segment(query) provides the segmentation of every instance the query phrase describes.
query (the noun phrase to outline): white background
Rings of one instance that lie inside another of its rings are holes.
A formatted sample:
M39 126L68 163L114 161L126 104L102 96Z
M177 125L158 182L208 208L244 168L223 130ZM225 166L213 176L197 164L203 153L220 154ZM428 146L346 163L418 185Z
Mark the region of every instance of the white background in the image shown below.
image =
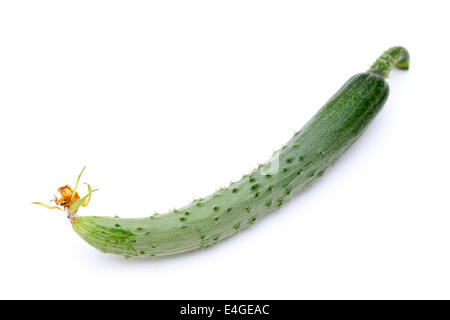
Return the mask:
M450 60L448 2L379 1L169 1L4 1L0 2L0 298L95 298L200 299L433 298L450 298L449 121L450 113L449 84ZM386 105L365 134L314 187L292 200L286 207L212 248L168 258L126 260L122 257L101 254L78 237L63 214L32 205L30 201L49 201L60 185L72 184L83 165L87 166L83 180L99 188L88 208L80 210L80 215L146 216L186 204L194 197L204 196L251 170L258 163L265 160L297 131L350 76L366 69L385 50L394 45L404 45L411 53L410 71L393 71L388 81L392 91Z

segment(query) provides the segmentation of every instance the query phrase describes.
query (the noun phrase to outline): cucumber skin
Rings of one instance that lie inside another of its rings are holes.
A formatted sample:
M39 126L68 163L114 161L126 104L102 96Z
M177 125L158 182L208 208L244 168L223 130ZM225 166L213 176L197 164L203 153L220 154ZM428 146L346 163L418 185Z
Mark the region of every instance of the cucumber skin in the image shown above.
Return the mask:
M73 229L87 242L102 252L122 255L126 257L138 256L153 257L179 253L210 246L259 220L264 215L280 207L323 174L328 167L347 149L352 145L383 106L389 93L388 85L382 76L368 72L355 75L346 82L341 88L316 114L279 152L279 171L271 176L261 175L259 168L246 175L239 181L235 182L204 199L196 200L184 207L162 215L156 215L146 218L78 217L73 225Z

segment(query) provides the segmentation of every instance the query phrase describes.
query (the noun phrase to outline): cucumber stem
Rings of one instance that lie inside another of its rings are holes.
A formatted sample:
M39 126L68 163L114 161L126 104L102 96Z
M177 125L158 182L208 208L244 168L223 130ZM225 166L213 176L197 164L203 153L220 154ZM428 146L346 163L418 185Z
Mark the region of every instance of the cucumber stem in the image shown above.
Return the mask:
M383 78L387 78L391 70L395 67L404 70L408 70L409 66L409 53L405 48L398 46L390 48L386 51L376 60L368 71L368 72L376 74L382 76Z

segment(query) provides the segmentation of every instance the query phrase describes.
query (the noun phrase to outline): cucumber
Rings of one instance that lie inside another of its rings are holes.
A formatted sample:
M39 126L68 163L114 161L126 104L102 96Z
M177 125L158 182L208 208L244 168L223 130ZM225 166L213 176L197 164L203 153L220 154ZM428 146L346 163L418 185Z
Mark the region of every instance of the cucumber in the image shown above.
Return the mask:
M409 54L403 47L393 47L380 56L368 71L351 77L302 129L295 134L276 154L275 160L261 165L241 179L205 198L196 200L184 207L161 215L156 214L146 218L131 218L80 216L72 217L73 228L78 235L101 252L122 255L126 257L154 257L174 254L210 246L246 227L255 223L266 214L281 207L295 195L323 175L328 168L355 142L382 107L388 97L389 87L385 80L390 70L395 66L401 69L409 69ZM271 166L278 160L278 167Z

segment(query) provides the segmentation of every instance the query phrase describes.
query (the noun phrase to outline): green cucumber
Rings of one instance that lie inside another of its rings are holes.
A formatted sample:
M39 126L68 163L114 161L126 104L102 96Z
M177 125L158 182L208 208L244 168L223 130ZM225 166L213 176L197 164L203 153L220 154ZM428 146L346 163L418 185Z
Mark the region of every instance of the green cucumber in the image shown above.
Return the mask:
M277 152L279 164L278 169L268 175L275 160L262 165L241 179L205 198L196 200L184 207L165 214L142 218L127 218L80 216L73 219L73 229L87 242L102 252L122 255L126 257L138 256L151 257L175 254L210 246L259 220L266 214L280 207L319 177L352 145L383 106L388 96L389 88L385 80L390 70L395 66L401 69L409 69L409 54L403 47L393 47L385 52L372 66L367 72L358 74L350 78L342 87L292 139Z

